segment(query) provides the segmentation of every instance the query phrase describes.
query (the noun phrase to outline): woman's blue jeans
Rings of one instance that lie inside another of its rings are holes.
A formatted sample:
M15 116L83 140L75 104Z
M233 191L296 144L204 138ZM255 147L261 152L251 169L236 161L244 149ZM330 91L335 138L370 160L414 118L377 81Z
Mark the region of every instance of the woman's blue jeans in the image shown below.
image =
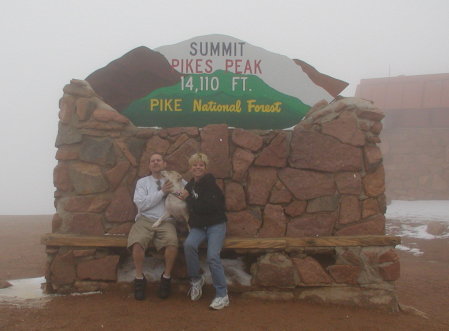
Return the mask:
M216 291L216 297L224 297L227 293L227 285L223 266L221 262L220 253L224 242L226 231L226 223L221 223L212 226L201 228L192 228L184 243L184 250L187 266L188 275L192 281L196 281L200 279L200 265L198 251L199 245L207 238L207 263L211 273L213 285Z

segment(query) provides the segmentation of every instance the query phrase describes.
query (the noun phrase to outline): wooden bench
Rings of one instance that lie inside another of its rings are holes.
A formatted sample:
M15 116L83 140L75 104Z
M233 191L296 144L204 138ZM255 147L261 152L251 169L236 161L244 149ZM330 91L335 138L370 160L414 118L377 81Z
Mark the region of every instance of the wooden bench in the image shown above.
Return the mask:
M307 247L344 247L361 246L365 247L370 246L394 246L401 243L401 238L397 236L379 235L364 235L362 236L338 236L316 237L302 237L294 238L290 237L274 238L258 238L228 237L225 239L224 248L229 249L283 249ZM127 236L117 235L90 236L85 235L47 233L41 237L42 245L58 247L64 246L75 247L127 247Z

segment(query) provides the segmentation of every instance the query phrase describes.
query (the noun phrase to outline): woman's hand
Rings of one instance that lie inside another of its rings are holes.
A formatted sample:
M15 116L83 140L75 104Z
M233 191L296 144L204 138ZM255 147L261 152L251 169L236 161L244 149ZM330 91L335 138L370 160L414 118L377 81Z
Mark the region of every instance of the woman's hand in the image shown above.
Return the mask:
M184 189L184 190L180 192L179 199L184 200L189 196L189 192L188 191Z

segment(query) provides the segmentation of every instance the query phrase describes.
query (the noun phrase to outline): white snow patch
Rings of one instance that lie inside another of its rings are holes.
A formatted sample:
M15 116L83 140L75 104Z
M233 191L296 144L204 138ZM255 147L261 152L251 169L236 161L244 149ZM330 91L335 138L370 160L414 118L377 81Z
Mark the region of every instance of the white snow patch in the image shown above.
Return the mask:
M23 299L38 299L47 296L43 291L41 287L41 284L46 282L45 277L37 277L39 278L34 278L11 280L7 280L12 286L0 290L0 298L2 299L6 297L12 298Z

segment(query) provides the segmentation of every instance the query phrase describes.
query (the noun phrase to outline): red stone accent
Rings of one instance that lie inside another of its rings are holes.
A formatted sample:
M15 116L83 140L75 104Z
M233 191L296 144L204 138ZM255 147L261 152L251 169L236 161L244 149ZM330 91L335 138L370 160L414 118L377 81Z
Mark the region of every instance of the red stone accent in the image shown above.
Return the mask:
M364 200L362 206L362 218L367 218L374 215L379 214L381 213L377 199L371 198Z
M241 148L236 148L234 152L232 160L233 174L233 179L237 181L244 181L246 178L247 171L250 166L255 159L255 155L250 152L245 150Z
M166 131L169 136L176 136L181 134L185 134L189 136L190 137L195 137L199 135L199 131L197 127L175 127L171 128L167 128L163 130Z
M87 163L80 162L72 164L69 172L71 181L77 193L80 194L100 193L107 190L109 186L101 171L100 167L96 165Z
M247 200L248 204L253 205L264 205L267 203L270 192L277 179L276 170L272 168L262 168L254 167L249 169L249 174L247 190Z
M94 196L95 197L78 196L75 196L68 198L64 205L64 210L70 212L91 212L95 213L98 212L103 212L111 200L103 198Z
M117 267L120 257L117 255L105 256L107 257L87 261L78 263L77 268L77 272L78 278L83 280L88 279L94 280L117 281Z
M291 151L289 159L289 165L295 168L308 169L330 172L351 171L358 171L362 169L362 152L360 148L341 143L335 138L312 131L305 131L294 129L291 141Z
M284 184L294 195L298 200L307 200L323 196L333 195L336 190L335 184L332 175L318 172L295 169L291 168L284 168L279 171L279 177Z
M360 202L357 196L342 196L341 199L340 207L339 224L347 224L359 221L361 217Z
M379 135L382 130L383 126L381 122L377 121L376 122L375 121L371 127L370 131L374 134Z
M59 214L55 213L53 216L52 221L52 233L56 233L59 232L60 229L63 221Z
M58 163L58 165L54 168L53 175L53 181L54 185L58 190L63 191L65 192L70 191L73 189L72 183L70 179L69 172L69 167L67 163Z
M58 285L71 284L76 278L75 267L75 263L72 251L70 251L64 254L57 254L51 263L50 268L50 278L52 283Z
M337 219L336 215L334 213L330 214L320 213L318 214L308 214L295 218L291 219L287 226L287 231L286 236L291 237L304 237L325 236L331 236Z
M279 168L285 167L287 163L288 152L288 148L287 133L279 133L272 141L268 146L264 148L255 161L255 165L262 166L278 167Z
M116 140L114 141L116 145L120 150L132 166L137 166L137 161L135 157L130 151L125 141L120 140Z
M167 154L170 154L177 150L178 148L188 140L190 139L188 135L186 134L181 134L169 148L167 152Z
M346 250L345 252L341 254L341 257L346 261L351 264L356 266L360 266L362 263L359 255L356 255L353 251L349 250Z
M182 174L188 172L189 168L188 161L192 155L200 151L200 144L192 138L185 142L179 147L171 154L165 158L167 165L167 170L173 170L177 171Z
M312 285L329 284L333 282L331 278L317 261L311 257L307 257L303 259L299 258L293 258L292 260L295 267L299 275L302 282L306 285Z
M248 210L238 212L231 212L227 213L228 222L227 223L227 236L248 237L255 237L261 225L261 220L255 214Z
M115 192L112 200L110 204L105 213L107 220L111 222L116 222L120 223L134 220L137 213L137 209L133 201L131 194L126 187L119 187Z
M284 213L283 207L279 205L267 204L264 209L263 219L263 223L262 227L259 232L259 237L284 237L285 235L287 222L288 220Z
M385 116L384 112L377 108L370 108L372 109L364 108L365 109L358 108L356 112L359 118L368 119L374 121L381 121Z
M362 235L381 235L385 234L385 217L382 215L378 215L368 219L368 220L361 223L350 225L341 229L337 231L335 235L339 236Z
M394 281L399 279L400 275L400 263L401 262L397 261L395 262L387 265L379 266L379 272L382 277L385 281Z
M230 177L231 167L229 156L228 128L226 124L212 124L204 127L201 132L201 151L208 156L209 160L208 170L218 178L226 178Z
M93 112L96 108L96 104L92 99L88 98L78 98L76 101L76 112L78 117L80 121L83 121L89 119Z
M70 122L72 116L75 111L75 99L73 96L67 95L60 99L60 107L59 118L62 123L67 124Z
M271 192L270 199L270 203L280 204L283 203L289 203L292 199L292 195L288 189L283 185L281 181L278 180L273 188Z
M389 263L399 261L399 258L397 254L394 249L391 249L387 251L379 256L378 261L379 264L385 263Z
M367 170L370 170L376 168L382 160L382 153L379 147L375 145L368 145L364 147L364 151L365 165Z
M362 131L358 128L357 124L357 120L353 113L348 111L344 111L337 119L322 124L322 133L332 136L336 138L342 142L355 146L363 146L365 143L365 136Z
M339 173L335 175L335 179L338 191L342 194L353 194L357 195L361 193L362 191L362 182L361 177L359 173L349 172L342 172L344 173Z
M371 197L375 197L384 193L385 189L385 175L384 168L381 164L374 172L366 175L362 180L364 189L366 194L367 195Z
M290 216L293 217L299 216L305 212L307 206L307 202L306 201L296 200L291 203L285 208L285 213Z
M342 265L332 265L327 268L329 272L332 277L337 283L341 283L355 285L357 284L357 280L360 274L361 270L362 269L358 266Z
M226 184L225 189L226 209L229 211L238 211L242 210L246 208L246 204L245 193L242 185L238 183L234 182L229 182L231 183Z
M130 166L129 162L125 161L121 161L116 164L116 166L105 172L105 175L110 185L110 189L115 190L118 186L128 171L130 167Z
M253 281L256 285L267 286L273 286L283 288L292 288L295 286L294 277L294 268L290 259L282 253L270 253L260 258L253 269Z
M103 109L99 108L101 109L96 109L93 113L93 118L96 120L103 122L116 122L122 124L127 124L129 123L129 119L119 113L111 108L112 109Z
M102 223L103 219L103 216L99 214L81 213L75 213L71 218L68 223L68 231L69 233L85 235L104 235L104 228Z
M338 196L334 195L330 196L324 196L313 199L308 201L307 206L307 210L306 208L307 213L325 212L329 212L334 211L338 209Z
M57 150L55 158L60 161L74 160L79 158L79 154L80 146L79 144L74 144L72 145L64 145L62 146Z
M262 147L263 143L263 138L260 136L252 132L241 129L234 129L232 135L232 142L238 146L242 147L243 148L248 149L254 152L258 150Z

